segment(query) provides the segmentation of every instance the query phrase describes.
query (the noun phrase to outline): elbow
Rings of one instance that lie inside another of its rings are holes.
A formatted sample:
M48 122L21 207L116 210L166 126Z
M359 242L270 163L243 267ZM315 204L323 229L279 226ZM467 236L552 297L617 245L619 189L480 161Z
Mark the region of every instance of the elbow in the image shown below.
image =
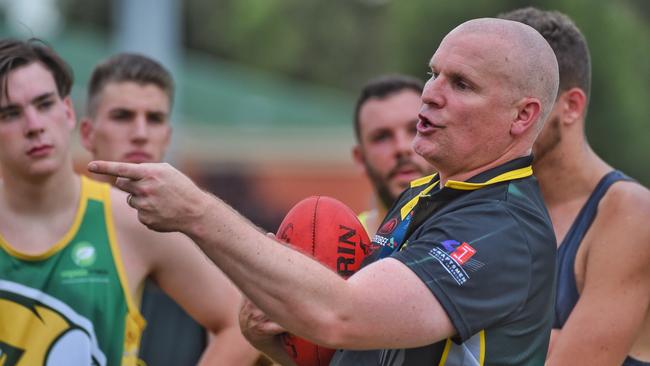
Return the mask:
M308 330L309 335L307 339L321 346L332 349L353 348L357 342L358 336L355 331L359 329L353 323L354 317L347 314L331 311L321 317L315 322L314 327Z

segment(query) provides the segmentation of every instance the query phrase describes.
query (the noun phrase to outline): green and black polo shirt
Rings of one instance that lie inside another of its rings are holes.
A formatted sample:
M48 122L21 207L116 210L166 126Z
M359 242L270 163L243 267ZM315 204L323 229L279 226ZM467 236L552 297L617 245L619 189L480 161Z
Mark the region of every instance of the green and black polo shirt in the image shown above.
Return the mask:
M553 303L556 242L552 225L531 168L532 156L520 158L474 176L465 182L449 181L441 189L435 175L414 181L389 212L373 239L376 248L368 263L389 256L403 262L425 283L446 311L457 332L455 337L423 347L412 349L389 349L370 351L338 351L330 364L335 366L360 365L404 366L435 365L544 365L553 317Z

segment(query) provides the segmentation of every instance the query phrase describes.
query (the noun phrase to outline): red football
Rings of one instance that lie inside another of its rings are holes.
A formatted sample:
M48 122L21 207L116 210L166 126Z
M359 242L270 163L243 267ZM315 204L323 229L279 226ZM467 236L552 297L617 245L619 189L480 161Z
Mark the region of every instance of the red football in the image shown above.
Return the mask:
M323 196L313 196L300 201L290 210L281 223L276 236L279 240L288 243L296 249L312 257L333 270L346 279L359 269L364 258L371 249L368 235L355 214L349 207L334 198ZM298 366L328 365L335 350L329 349L315 345L301 338L288 334L283 339L285 351L291 356Z

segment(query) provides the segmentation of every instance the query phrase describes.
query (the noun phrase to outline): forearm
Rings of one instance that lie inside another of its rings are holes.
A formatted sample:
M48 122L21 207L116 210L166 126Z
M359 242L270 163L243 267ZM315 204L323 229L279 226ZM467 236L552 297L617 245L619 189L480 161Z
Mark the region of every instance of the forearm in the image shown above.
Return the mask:
M330 270L304 255L279 243L263 234L242 217L216 198L206 203L205 214L193 223L192 228L184 228L184 232L194 240L211 259L240 289L249 298L272 319L282 325L292 333L318 341L319 325L334 324L337 317L337 311L341 311L341 299L346 299L347 286L345 281Z
M209 336L208 344L200 360L199 365L204 366L223 364L224 365L254 365L260 354L257 350L244 339L240 331L238 326L232 326L224 329L217 333L211 333Z
M629 309L620 312L611 317L604 315L602 311L590 312L584 311L584 301L576 306L564 327L551 338L552 342L547 361L547 365L619 365L623 362L631 347L642 323L642 317L636 312Z

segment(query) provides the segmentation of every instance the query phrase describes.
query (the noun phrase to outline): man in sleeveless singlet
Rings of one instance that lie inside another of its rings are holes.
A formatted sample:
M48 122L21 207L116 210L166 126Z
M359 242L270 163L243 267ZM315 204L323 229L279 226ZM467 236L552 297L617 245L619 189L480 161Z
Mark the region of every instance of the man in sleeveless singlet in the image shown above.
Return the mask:
M190 179L168 165L94 161L87 166L93 172L117 176L116 186L130 193L130 204L138 210L139 219L154 230L184 232L232 279L250 300L272 320L292 333L326 347L342 349L332 362L336 366L381 365L402 366L439 365L542 365L546 356L552 322L553 274L556 250L553 229L531 168L531 147L553 105L558 87L558 68L553 50L537 31L520 23L496 19L473 19L462 24L445 36L430 61L431 76L423 90L414 150L434 166L438 174L414 181L392 208L372 241L378 246L376 259L346 280L310 258L271 239L219 199L200 190ZM256 345L279 362L292 364L276 336ZM373 358L357 357L362 350L372 350Z
M92 155L93 159L138 163L162 161L171 137L170 119L174 96L174 83L171 73L155 60L144 55L129 53L119 53L97 64L91 75L87 90L86 115L80 120L80 132L83 145ZM157 366L196 365L202 356L206 363L211 359L218 363L220 346L209 344L205 329L191 317L149 278L144 287L141 307L147 326L143 334L139 357L148 364ZM100 175L93 175L95 179L112 183L113 179ZM209 342L220 342L219 334L209 337Z
M535 28L547 39L557 56L560 73L560 89L554 109L534 146L534 172L539 180L543 196L550 213L558 242L557 292L555 306L555 320L548 365L650 365L650 224L650 191L610 166L590 148L584 133L591 80L590 56L586 41L580 31L566 15L553 11L543 11L533 8L525 8L502 14L503 18L522 22Z
M353 148L353 160L364 171L372 186L374 193L372 208L359 214L359 218L370 235L375 233L384 217L397 198L409 185L410 181L433 173L433 168L420 156L413 151L412 141L416 133L417 114L420 104L420 95L423 87L422 82L414 78L401 75L386 75L368 81L362 89L356 103L354 118L354 125L356 144Z
M251 348L241 335L236 321L240 296L236 289L184 235L155 233L138 222L137 212L126 204L126 195L104 183L96 182L74 174L70 146L76 120L69 93L72 83L72 74L68 66L53 50L37 41L22 41L6 39L0 41L0 165L3 179L0 183L0 363L4 365L136 365L141 332L145 325L136 299L145 278L151 276L196 318L214 332L223 334L222 360L229 364L239 364L251 354Z

